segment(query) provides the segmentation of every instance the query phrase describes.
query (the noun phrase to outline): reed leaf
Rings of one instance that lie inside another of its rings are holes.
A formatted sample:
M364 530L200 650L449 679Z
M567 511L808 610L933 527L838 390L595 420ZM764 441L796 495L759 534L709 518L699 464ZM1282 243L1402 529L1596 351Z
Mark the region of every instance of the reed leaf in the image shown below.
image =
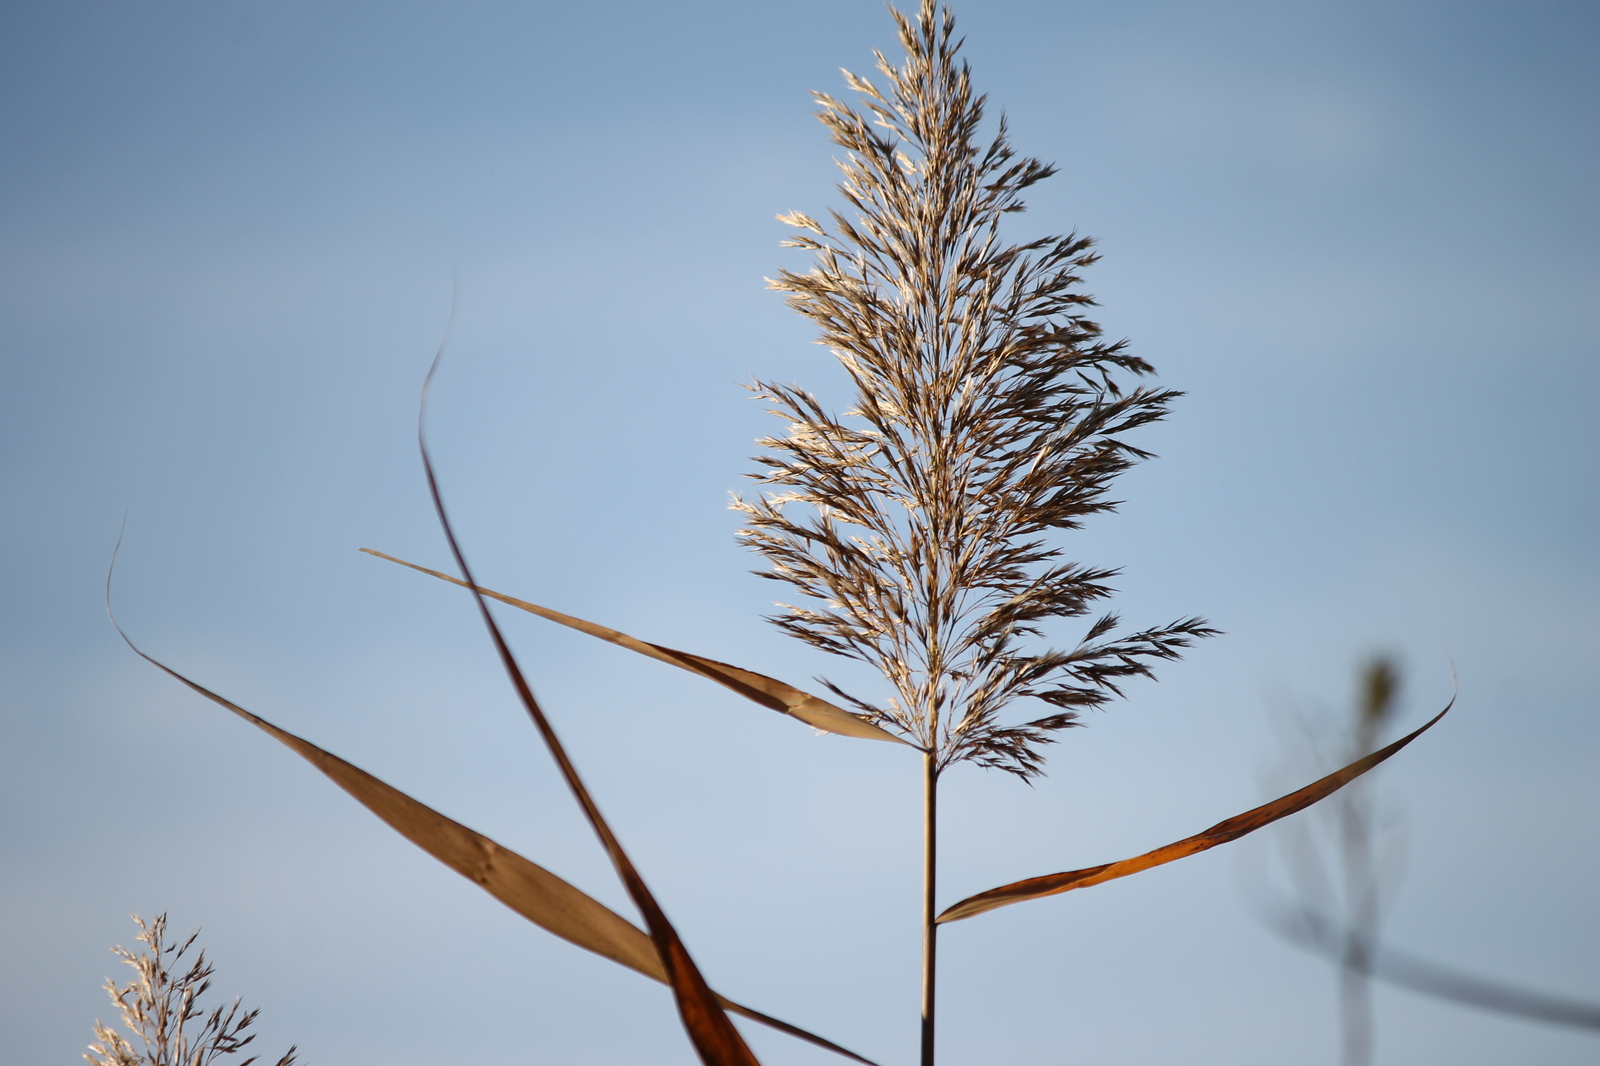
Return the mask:
M1238 838L1314 804L1394 755L1443 718L1453 705L1454 699L1436 716L1406 736L1297 791L1219 823L1198 834L1132 858L1099 866L1030 878L988 890L958 902L938 915L939 924L962 920L1004 906L1088 887L1181 859Z
M878 727L865 718L773 678L704 657L643 641L621 632L479 586L478 591L485 596L540 617L710 679L767 708L798 719L820 731L845 736L907 744L905 740ZM465 588L466 583L450 575L368 548L361 548L363 552L421 572Z
M451 524L426 441L426 413L432 383L443 357L450 331L449 327L423 382L418 417L418 444L428 490L448 546L514 690L642 917L663 964L672 988L681 1022L704 1066L760 1066L705 980L676 931L600 811L542 709L477 584Z
M405 838L532 923L565 940L663 984L671 983L651 936L555 874L435 810L345 760L247 710L194 681L144 652L118 627L118 632L137 655L200 695L237 715L290 748ZM868 1059L808 1031L717 995L720 1007L868 1066L876 1066Z

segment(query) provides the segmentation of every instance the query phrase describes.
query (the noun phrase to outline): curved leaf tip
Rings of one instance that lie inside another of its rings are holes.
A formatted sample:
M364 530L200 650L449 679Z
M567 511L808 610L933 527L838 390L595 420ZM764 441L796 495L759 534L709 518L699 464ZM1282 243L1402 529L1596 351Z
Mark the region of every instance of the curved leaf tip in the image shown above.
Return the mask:
M712 659L640 640L628 634L479 586L476 590L486 597L707 678L714 681L767 708L795 718L825 733L913 745L858 715L777 679ZM456 577L366 547L358 550L465 588L472 587Z
M1098 866L1035 877L994 888L962 900L938 915L939 924L961 920L1004 906L1058 894L1120 878L1192 855L1238 838L1314 804L1399 752L1444 717L1454 704L1454 699L1436 716L1405 737L1297 791L1219 823L1198 834L1132 858Z

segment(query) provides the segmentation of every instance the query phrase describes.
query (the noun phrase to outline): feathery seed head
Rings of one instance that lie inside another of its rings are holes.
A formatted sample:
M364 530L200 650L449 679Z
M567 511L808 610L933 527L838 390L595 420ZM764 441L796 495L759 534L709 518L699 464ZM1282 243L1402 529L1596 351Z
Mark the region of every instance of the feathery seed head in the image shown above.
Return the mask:
M877 54L884 87L845 71L861 109L819 92L819 118L846 155L839 163L848 213L831 210L827 226L798 210L778 217L800 231L784 244L816 252L808 272L783 271L770 284L819 329L819 342L836 354L857 394L842 421L801 388L758 382L755 389L790 426L785 438L765 437L757 483L774 491L733 500L747 521L739 536L772 564L762 575L792 585L810 601L770 620L786 632L824 650L873 664L890 680L897 698L881 709L829 688L937 755L941 767L967 759L1029 778L1042 771L1041 747L1088 709L1118 697L1121 678L1152 675L1151 666L1213 631L1196 617L1117 637L1114 614L1094 622L1071 651L1024 649L1047 620L1082 617L1112 590L1103 582L1116 572L1066 562L1044 535L1078 527L1085 516L1115 508L1106 495L1111 479L1150 454L1127 443L1122 434L1163 417L1176 393L1130 382L1153 370L1081 313L1095 301L1078 290L1081 270L1095 261L1091 240L1073 234L1008 244L999 233L1003 216L1023 210L1022 191L1055 172L1050 164L1014 155L1003 119L991 140L979 139L986 99L973 93L950 12L924 0L915 19L893 10L905 56L898 67ZM1022 696L1043 700L1056 713L1022 724L1002 725L999 711Z

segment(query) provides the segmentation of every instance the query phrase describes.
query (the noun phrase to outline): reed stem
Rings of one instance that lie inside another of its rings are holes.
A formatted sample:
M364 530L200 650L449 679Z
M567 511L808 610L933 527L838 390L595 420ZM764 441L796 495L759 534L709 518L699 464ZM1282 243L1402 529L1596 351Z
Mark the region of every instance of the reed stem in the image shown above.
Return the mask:
M924 873L922 986L921 1011L921 1066L935 1066L935 995L937 930L935 904L937 825L937 792L938 770L935 751L927 750L924 757Z

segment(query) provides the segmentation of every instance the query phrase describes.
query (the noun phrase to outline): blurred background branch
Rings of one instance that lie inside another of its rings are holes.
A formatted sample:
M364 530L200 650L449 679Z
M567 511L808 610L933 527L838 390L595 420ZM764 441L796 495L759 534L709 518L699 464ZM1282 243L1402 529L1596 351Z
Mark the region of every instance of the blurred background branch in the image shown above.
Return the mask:
M1280 857L1291 887L1287 892L1273 886L1268 876L1252 887L1254 915L1268 928L1292 944L1322 956L1337 966L1341 1062L1346 1066L1369 1066L1377 1055L1371 984L1373 978L1455 1004L1553 1024L1600 1031L1600 1004L1538 992L1447 966L1383 944L1380 929L1401 880L1406 826L1398 809L1381 794L1378 770L1344 788L1312 817L1284 825L1277 835ZM1403 674L1394 656L1376 654L1359 669L1352 707L1330 738L1326 722L1313 722L1297 709L1290 713L1300 757L1309 756L1319 767L1360 757L1376 749L1396 713Z

